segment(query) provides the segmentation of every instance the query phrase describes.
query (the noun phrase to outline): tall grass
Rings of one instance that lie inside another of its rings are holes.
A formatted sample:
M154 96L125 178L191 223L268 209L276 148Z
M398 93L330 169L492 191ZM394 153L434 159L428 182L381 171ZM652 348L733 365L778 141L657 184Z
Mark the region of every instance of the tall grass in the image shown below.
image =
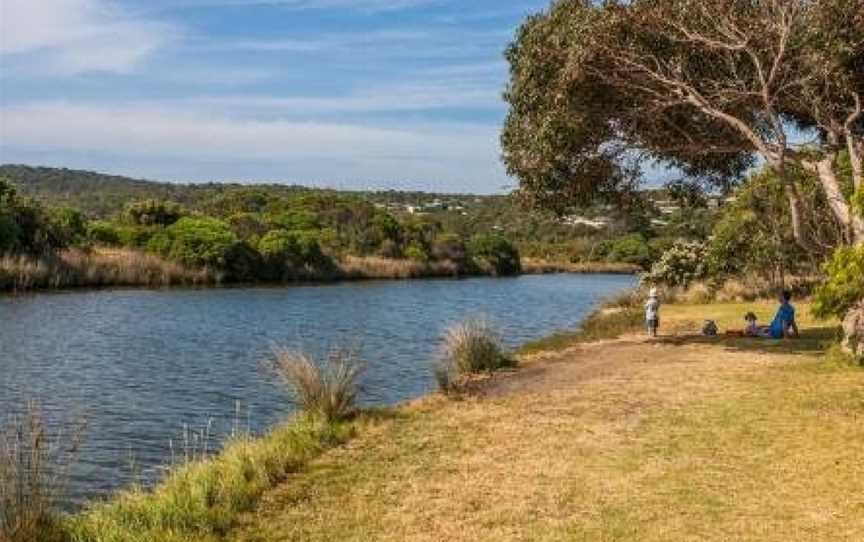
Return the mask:
M11 417L0 430L0 540L6 542L63 541L58 509L64 496L70 468L77 453L81 429L72 429L68 435L61 430L51 434L40 409L35 403L29 403L23 415Z
M357 381L362 371L362 366L351 352L344 350L333 350L322 363L306 353L279 348L276 352L276 370L292 390L299 405L306 413L321 417L330 422L345 419L354 413L358 389Z
M116 286L163 287L161 286L211 284L220 281L219 275L208 269L191 269L148 253L126 249L96 249L92 251L69 250L56 255L37 257L14 255L0 256L0 290L19 291L34 289Z
M554 261L535 259L523 259L522 264L523 273L528 274L546 274L563 273L586 274L622 274L635 275L643 272L643 269L637 265L623 263L601 262L587 262L577 263Z
M514 364L513 360L507 357L504 353L500 336L484 318L473 318L450 326L446 331L444 338L444 356L434 368L436 378L440 390L444 392L455 391L461 388L465 381L473 375L492 372Z
M377 257L361 257L347 256L338 265L341 278L354 279L404 279L428 277L449 277L458 276L466 272L457 264L448 260L429 262L420 262L404 259L392 259Z

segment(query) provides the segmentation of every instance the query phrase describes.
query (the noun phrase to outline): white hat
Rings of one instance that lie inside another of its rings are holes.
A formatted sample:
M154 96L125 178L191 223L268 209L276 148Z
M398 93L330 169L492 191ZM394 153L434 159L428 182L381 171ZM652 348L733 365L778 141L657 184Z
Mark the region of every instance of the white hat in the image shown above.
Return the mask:
M649 297L657 297L658 293L658 292L657 288L651 288L649 291Z

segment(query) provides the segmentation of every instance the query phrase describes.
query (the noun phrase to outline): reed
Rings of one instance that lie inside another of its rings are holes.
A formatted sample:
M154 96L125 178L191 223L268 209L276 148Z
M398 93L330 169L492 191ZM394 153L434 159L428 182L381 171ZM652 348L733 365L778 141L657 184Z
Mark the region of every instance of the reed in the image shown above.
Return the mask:
M421 262L404 259L392 259L376 257L361 257L347 256L339 264L339 268L342 278L351 279L406 279L428 277L450 277L462 275L464 271L454 262L448 260L429 262Z
M76 427L67 434L61 429L53 433L48 429L41 410L37 404L29 402L22 415L10 417L0 429L0 540L7 542L60 541L64 540L59 513L61 502L64 497L70 469L77 454L81 431Z
M212 284L220 281L220 276L209 269L191 269L148 253L126 249L97 249L90 251L70 250L54 255L39 257L16 255L0 256L0 290L17 291L36 289L120 286L159 287L177 285L193 285Z
M587 262L577 263L532 259L522 259L522 269L524 274L551 274L562 273L585 274L621 274L634 275L643 272L642 268L636 265L623 263L601 262Z

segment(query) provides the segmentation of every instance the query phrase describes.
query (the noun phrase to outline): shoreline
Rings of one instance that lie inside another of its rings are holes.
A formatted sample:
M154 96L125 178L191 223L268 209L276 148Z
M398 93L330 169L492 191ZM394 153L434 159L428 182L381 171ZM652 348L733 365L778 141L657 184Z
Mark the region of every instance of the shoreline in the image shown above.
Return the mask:
M799 342L777 343L735 338L695 339L700 315L704 312L723 314L718 320L725 326L736 325L738 312L753 304L761 312L770 311L770 303L760 302L751 304L731 303L719 305L671 305L666 308L671 314L666 320L666 336L654 342L632 332L642 328L635 321L607 328L585 325L585 334L569 334L568 341L547 343L544 348L521 352L528 344L517 350L520 362L517 369L497 373L480 384L476 391L457 402L434 392L392 406L360 411L356 418L329 428L318 426L308 429L309 420L302 415L293 416L261 436L230 445L210 459L181 466L149 492L123 491L104 502L95 504L68 519L82 534L90 523L91 528L123 528L111 523L137 509L144 515L180 480L186 485L212 477L209 470L225 468L226 457L236 456L235 447L247 447L249 451L272 446L273 435L289 433L297 427L308 427L305 434L340 435L313 444L314 452L297 462L273 485L259 488L249 506L234 510L223 519L230 535L227 540L247 541L246 534L252 533L250 540L269 540L262 534L280 528L299 533L286 538L279 533L279 539L306 540L306 527L288 527L298 523L286 520L302 512L294 511L295 506L310 513L340 516L341 509L333 508L317 498L318 490L301 502L283 507L280 495L306 491L304 480L325 477L312 485L327 484L321 491L349 491L343 497L353 503L349 488L337 482L344 476L332 468L321 469L322 465L339 464L338 469L358 470L357 462L378 461L368 456L380 447L398 446L414 450L414 443L431 438L452 440L451 431L461 432L460 427L447 423L439 427L448 416L464 416L467 409L471 416L491 417L498 423L515 423L524 430L530 430L516 419L500 418L500 410L511 402L520 405L527 395L543 405L566 389L560 387L572 377L576 394L581 387L614 375L620 370L637 370L658 380L650 366L658 363L675 371L698 371L705 378L722 378L728 361L715 365L716 357L733 360L739 371L775 366L752 362L748 353L753 348L767 350L759 355L776 364L790 355L788 363L803 354L820 359L832 334L822 332L822 328L808 331L807 336ZM387 464L363 474L371 479L402 480L401 466ZM145 540L162 532L155 530L117 538L132 541ZM706 391L701 381L689 381L684 387L698 394ZM594 313L601 323L616 313L604 311L601 304ZM311 526L322 534L335 535L327 522ZM679 358L695 355L699 358L698 364L681 366ZM195 532L182 540L206 540L209 535ZM810 326L816 325L803 306L802 319ZM580 364L560 364L573 356L584 358ZM493 440L496 446L506 445L510 441L502 435ZM393 431L408 433L387 444ZM641 405L643 390L628 400ZM471 540L466 531L452 539ZM668 392L659 394L656 400L669 401ZM653 357L655 361L639 360L646 354ZM658 348L671 358L658 357ZM740 349L743 354L719 354L724 351L732 353ZM94 540L83 535L75 541ZM458 487L456 492L459 496L465 488ZM427 460L439 460L436 453ZM294 503L294 497L285 502Z
M333 274L309 278L299 278L290 281L224 282L206 270L193 270L189 272L199 274L196 280L185 281L181 279L174 282L170 280L160 284L159 279L138 282L121 280L103 283L95 280L92 284L77 284L45 285L17 287L0 287L0 297L53 292L78 292L114 290L148 290L152 291L250 288L287 288L298 286L331 285L356 282L434 280L459 280L475 278L514 278L522 276L529 276L557 274L594 275L637 275L642 271L638 266L601 262L575 264L527 259L523 260L522 272L511 275L499 275L492 272L479 271L471 272L454 272L447 262L440 262L441 265L416 263L410 260L383 260L394 267L401 267L403 272L394 274L380 273L363 269L364 264L373 267L381 263L382 259L353 257L339 266L339 270ZM3 279L4 269L0 267L0 279Z

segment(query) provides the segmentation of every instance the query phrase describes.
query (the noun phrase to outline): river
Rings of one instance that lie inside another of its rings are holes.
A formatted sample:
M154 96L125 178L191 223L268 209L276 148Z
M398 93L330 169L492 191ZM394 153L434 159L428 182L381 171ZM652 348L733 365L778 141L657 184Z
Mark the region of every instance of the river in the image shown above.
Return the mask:
M634 285L634 277L598 275L547 275L500 279L432 280L363 282L271 288L176 290L112 290L52 293L0 297L0 419L19 413L26 401L37 400L54 428L86 420L82 446L69 488L75 503L106 495L134 481L147 484L157 479L165 465L184 453L184 427L212 435L211 449L237 428L259 433L292 412L291 398L267 366L275 346L285 346L320 353L334 347L346 347L358 352L366 367L362 380L361 402L366 405L393 404L434 390L432 363L440 354L441 336L448 325L470 316L484 316L498 328L506 345L512 347L559 330L572 329L604 299Z

